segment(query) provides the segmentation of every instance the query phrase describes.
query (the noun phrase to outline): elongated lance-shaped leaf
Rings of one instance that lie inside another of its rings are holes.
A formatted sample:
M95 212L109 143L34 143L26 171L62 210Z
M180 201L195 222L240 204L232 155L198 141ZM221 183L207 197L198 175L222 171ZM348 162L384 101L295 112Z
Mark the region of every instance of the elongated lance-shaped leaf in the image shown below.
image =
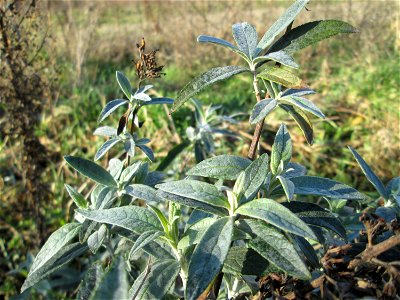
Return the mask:
M285 87L292 88L299 88L303 86L303 83L300 77L292 70L282 66L271 65L267 65L263 71L257 75L257 77L274 82L280 84Z
M306 237L317 240L312 230L298 217L288 209L282 205L275 201L271 199L262 198L253 200L242 205L236 210L236 213L259 219L267 222L281 229L301 236Z
M129 255L130 260L134 255L138 251L151 242L162 235L163 235L163 232L157 231L147 231L143 233L139 236L139 237L135 242L131 249Z
M338 218L329 211L315 204L311 203L296 201L288 203L282 203L282 205L286 207L295 214L307 224L326 228L336 233L343 238L346 239L346 231Z
M138 93L136 94L131 96L131 99L134 99L139 100L145 102L151 101L152 98L150 96L145 93Z
M131 85L129 81L123 73L119 71L116 71L116 77L119 85L121 89L127 98L128 99L130 100L133 92L132 89Z
M153 98L149 101L147 101L140 104L144 105L149 105L166 104L172 104L174 103L174 99L163 97L159 97L161 98Z
M118 138L113 138L111 139L110 139L103 144L96 153L95 156L95 161L99 160L99 159L107 153L114 145L120 141L120 139Z
M237 156L229 155L221 155L211 158L207 159L201 162L187 172L187 175L196 176L207 177L226 180L235 180L243 170L245 170L251 162L249 159Z
M280 97L280 101L283 101L295 106L296 106L301 109L309 112L320 118L324 119L326 117L325 116L321 111L314 103L309 100L305 98L292 95L288 96Z
M222 268L224 262L231 244L233 229L233 217L225 217L219 219L208 228L193 252L188 269L188 279L185 294L185 299L192 300L197 299L217 275Z
M268 154L263 154L249 165L244 172L243 184L242 191L241 190L243 196L240 200L239 205L243 204L253 199L256 195L260 188L264 183L268 173L269 168L268 161Z
M289 202L290 201L293 199L294 195L294 184L290 181L291 180L282 176L277 176L277 178L280 182L287 198Z
M320 21L316 21L304 24L297 27L291 30L282 36L267 52L274 52L282 50L289 54L292 54L297 51L306 47L314 44L320 41L341 33L356 33L357 29L345 22L337 20L324 20Z
M305 138L308 144L311 145L313 144L313 129L312 124L306 114L301 111L302 110L297 110L291 105L282 104L278 104L278 106L285 110L285 111L289 113L296 122L302 131Z
M320 266L319 261L319 259L312 245L304 238L299 236L293 235L292 236L293 238L303 254L304 254L304 257L309 263L313 268L317 268Z
M112 186L116 187L117 183L111 174L107 172L104 168L89 160L78 157L72 156L64 156L65 161L78 172L92 180L100 184L107 186Z
M247 61L249 61L249 57L246 54L231 43L225 40L218 38L206 35L200 35L199 37L198 35L197 41L201 43L209 43L224 47L234 52L239 55Z
M179 180L156 185L156 188L162 191L173 194L183 197L206 203L210 205L229 209L229 203L222 193L218 189L216 186L204 182L193 180Z
M309 272L293 246L287 239L286 237L274 228L258 220L242 220L240 223L239 228L255 236L256 237L249 241L248 245L266 259L280 269L288 274L301 279L308 279L311 277Z
M378 192L384 199L388 199L388 195L386 190L385 187L382 182L379 178L373 171L360 155L358 154L356 150L349 146L348 148L352 153L357 162L361 168L363 172L372 185L373 185Z
M145 145L137 145L135 146L139 147L150 161L154 162L155 159L154 154L151 148Z
M108 137L117 136L117 129L114 128L109 126L101 126L96 129L93 134L95 135Z
M117 257L119 258L115 259L108 272L104 276L99 285L95 290L90 300L100 300L104 299L115 300L128 299L128 293L129 287L127 275L125 267L125 263L122 257Z
M96 253L101 246L106 236L107 232L107 228L105 224L102 224L99 229L92 234L91 234L87 240L87 243L90 250L93 254L97 254Z
M79 242L75 242L77 243L69 244L64 246L48 260L45 264L38 268L33 272L29 273L21 289L21 293L30 287L34 285L42 280L68 263L73 259L80 256L87 251L88 247L86 244L82 244Z
M195 78L184 87L179 93L170 111L173 112L186 102L188 100L195 95L210 85L215 83L219 81L227 79L235 75L245 72L251 72L248 68L237 66L227 66L223 67L219 67L213 68Z
M122 172L124 166L122 161L117 158L113 158L111 159L110 159L108 168L109 172L114 178L116 180L118 180Z
M190 141L186 140L188 141L181 142L183 143L177 145L169 151L167 155L161 162L158 166L157 169L157 171L164 171L178 155L182 152L190 145Z
M96 210L92 211L86 210L78 210L76 211L86 218L100 223L105 223L115 225L126 229L139 234L143 233L143 232L152 230L157 231L164 231L158 219L149 209L141 207L135 206L124 206L115 208Z
M128 101L123 99L117 99L109 102L105 105L98 118L98 123L102 122L105 118L106 118L114 111L119 107L128 103Z
M301 89L288 89L286 90L282 93L281 97L290 96L296 96L300 97L306 95L314 94L317 93L313 90L308 88L303 88Z
M178 245L178 249L184 249L189 246L196 244L200 241L201 238L210 226L211 225L216 221L216 219L209 217L207 217L195 223L185 230L184 234L182 237L179 241Z
M259 42L254 52L254 57L258 55L261 51L267 48L282 31L286 29L289 24L293 22L296 17L302 10L309 1L310 0L298 0L287 9L284 13L267 31Z
M271 153L271 170L273 174L277 174L282 160L285 167L290 160L292 155L292 145L290 135L285 124L281 124L280 128L276 134L274 142Z
M250 59L257 46L258 39L258 35L254 26L246 22L242 22L244 23L237 23L232 26L232 30L233 36L240 50L246 54Z
M82 225L78 223L68 223L60 228L50 235L46 242L40 250L36 256L31 266L27 279L34 274L37 270L43 266L61 251L61 249L69 243L73 238L77 236Z
M254 59L252 63L257 63L256 68L256 69L263 65L265 62L272 61L279 63L288 67L295 68L295 69L299 68L299 66L290 55L283 51L276 51L278 52L273 52L268 54L264 56L260 56Z
M366 197L355 189L348 186L342 183L329 179L320 177L312 176L299 176L291 179L295 186L295 194L306 195L310 195L323 196L336 199L362 200Z
M123 192L133 197L144 200L149 203L156 202L161 202L162 200L161 198L156 195L156 190L153 188L149 186L141 184L131 184L133 185L126 186Z
M277 105L278 102L274 99L264 99L256 104L254 107L250 117L249 121L252 125L256 124L265 118L268 114L274 110Z
M90 266L85 275L79 286L79 288L76 299L85 300L89 300L90 296L93 291L99 284L101 280L104 275L104 272L101 261L96 261Z
M145 270L137 279L134 283L129 292L130 297L127 299L140 300L144 300L163 299L171 287L174 283L180 271L180 265L177 261L173 260L164 260L156 263Z
M65 187L68 193L73 200L76 205L80 208L86 209L88 207L88 203L86 199L77 191L74 188L67 184L65 184Z

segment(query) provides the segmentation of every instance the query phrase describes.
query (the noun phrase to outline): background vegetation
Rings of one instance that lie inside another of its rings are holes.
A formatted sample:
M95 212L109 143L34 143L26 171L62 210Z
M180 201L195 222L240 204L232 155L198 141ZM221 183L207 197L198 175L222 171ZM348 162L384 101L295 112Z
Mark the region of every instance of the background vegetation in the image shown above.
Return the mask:
M28 211L32 208L21 195L28 193L21 181L21 168L18 156L22 144L12 141L2 134L0 141L0 295L10 296L18 292L25 270L24 266L33 237L38 245L56 228L70 218L71 202L63 187L64 181L73 184L76 176L65 167L61 155L70 154L92 158L103 140L92 135L99 112L106 102L119 96L119 88L115 83L115 70L121 70L133 80L134 69L131 61L136 50L136 44L144 35L150 48L160 48L160 63L165 65L166 76L156 84L156 90L164 96L173 98L189 79L212 66L234 63L226 50L196 43L196 36L204 33L228 39L230 25L236 22L251 20L260 32L269 27L290 1L199 1L193 2L161 1L109 2L103 1L40 1L41 26L35 31L40 38L47 32L46 41L40 53L48 63L38 71L52 83L52 91L42 96L44 107L34 133L49 153L47 165L40 179L48 188L51 194L48 200L36 204L45 229L39 236L35 217ZM345 146L352 145L384 180L399 175L400 142L399 69L398 35L399 5L396 1L313 1L299 19L300 23L317 19L341 19L360 29L359 34L331 39L316 47L303 51L299 60L304 62L302 76L318 94L311 98L327 114L327 121L316 123L315 130L316 139L312 147L308 146L299 130L288 120L294 146L294 160L306 166L311 175L316 174L341 181L367 193L373 191ZM156 157L156 164L185 134L185 128L193 123L192 108L188 105L170 118L163 108L150 107L142 112ZM204 103L224 103L224 114L250 111L253 99L244 78L238 77L206 90L197 98ZM247 125L247 116L243 122L232 126L242 134L242 141L225 140L217 150L217 155L229 149L238 153L247 153L251 129ZM261 139L268 150L279 124L266 120L268 130ZM9 116L4 113L7 99L1 94L0 112L1 126ZM87 191L86 183L79 187L79 191Z

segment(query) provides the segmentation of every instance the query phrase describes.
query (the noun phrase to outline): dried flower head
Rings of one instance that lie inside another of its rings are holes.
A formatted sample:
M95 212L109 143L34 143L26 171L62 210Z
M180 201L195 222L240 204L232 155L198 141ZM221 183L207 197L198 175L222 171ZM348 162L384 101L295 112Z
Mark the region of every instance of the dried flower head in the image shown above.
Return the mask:
M153 78L159 78L166 74L162 72L163 66L158 66L156 60L156 55L159 49L154 50L147 53L145 53L145 49L146 45L144 37L143 39L142 37L141 44L136 44L139 52L139 60L135 64L136 73L140 80L148 79Z

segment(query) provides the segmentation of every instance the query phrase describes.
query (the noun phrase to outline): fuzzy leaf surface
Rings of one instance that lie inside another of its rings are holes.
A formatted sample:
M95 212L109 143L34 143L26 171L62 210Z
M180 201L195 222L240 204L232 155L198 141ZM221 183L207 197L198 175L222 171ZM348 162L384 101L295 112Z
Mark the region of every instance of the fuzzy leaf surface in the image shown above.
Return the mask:
M253 125L259 122L265 118L268 114L274 110L277 105L278 102L274 99L264 99L256 104L253 109L249 120L252 125Z
M131 99L132 92L132 88L130 83L129 81L123 73L119 71L116 71L116 75L117 81L121 89L127 98L127 99Z
M290 160L292 155L292 145L290 135L285 124L281 124L280 128L276 134L274 142L271 153L271 170L273 174L277 174L282 160L285 167Z
M246 22L242 22L244 23L237 23L232 26L232 33L235 40L240 50L245 53L248 57L251 57L257 46L258 39L258 35L254 26Z
M96 161L98 160L108 152L114 145L120 141L120 139L118 138L112 138L103 143L103 144L98 150L95 155L95 156L94 160Z
M289 88L297 88L303 86L301 78L296 74L296 73L289 69L281 66L271 65L267 65L264 70L257 75L257 77L277 83Z
M128 101L124 99L116 99L109 102L105 105L98 118L97 122L100 123L119 107L128 103Z
M304 113L300 110L296 110L292 105L280 104L279 103L279 107L280 107L289 113L291 116L296 122L302 131L304 136L305 137L308 144L311 145L313 144L313 129L312 124L306 114Z
M307 111L320 118L324 119L326 117L325 116L321 111L314 103L309 100L305 98L292 95L288 96L285 96L279 99L282 101L284 101L301 109Z
M131 184L133 185L126 186L124 190L125 193L133 197L144 200L147 202L161 202L162 200L161 198L156 195L156 190L153 188L149 186L141 184Z
M88 203L86 199L76 190L74 188L67 184L65 184L65 187L68 193L73 200L76 205L80 208L86 209L88 207Z
M295 68L299 68L299 66L290 55L283 51L276 51L278 52L273 52L263 56L258 57L252 61L258 64L256 68L264 64L261 63L268 61L274 61L288 67Z

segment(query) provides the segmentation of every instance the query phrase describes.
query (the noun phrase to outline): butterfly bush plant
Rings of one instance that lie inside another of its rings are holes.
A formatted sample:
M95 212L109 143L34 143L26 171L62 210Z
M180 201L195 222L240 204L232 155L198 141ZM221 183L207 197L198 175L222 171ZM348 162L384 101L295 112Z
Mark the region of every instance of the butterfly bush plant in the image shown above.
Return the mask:
M366 197L355 189L330 179L306 175L306 169L299 164L291 161L292 145L287 125L282 124L276 134L270 155L257 151L265 119L274 109L283 109L297 122L309 144L313 143L313 129L308 114L324 119L324 113L306 96L316 93L305 85L298 74L299 67L292 55L299 50L337 34L357 32L355 28L345 22L334 20L315 21L291 28L295 19L309 1L296 0L259 40L254 26L248 23L237 23L231 27L236 46L225 40L203 35L198 37L199 42L213 44L230 50L241 57L245 66L226 66L213 68L197 77L185 86L174 101L168 98L152 98L146 93L153 87L142 82L162 75L162 68L157 65L154 51L146 53L144 39L139 46L139 59L136 64L137 85L134 89L122 72L116 72L117 82L126 98L109 101L99 116L99 124L123 105L126 109L115 128L102 125L94 133L108 138L95 155L95 160L101 159L113 147L124 147L124 157L110 159L107 170L92 161L73 156L65 156L66 162L75 170L92 180L94 187L88 200L70 185L65 187L77 206L74 222L66 224L51 235L34 260L22 290L30 288L75 258L91 252L87 269L78 290L78 299L201 299L217 297L234 298L259 292L256 279L272 273L283 274L301 280L311 280L311 272L320 268L319 257L313 246L320 243L323 247L327 233L346 242L346 230L335 213L303 198L307 196L324 197L331 203L338 201L364 201ZM147 144L151 141L142 135L142 123L137 114L144 105L172 104L171 113L209 85L239 74L251 76L256 101L249 120L255 129L248 156L224 155L214 156L213 134L219 131L213 126L222 120L214 115L215 107L204 108L195 100L196 128L188 128L188 136L198 154L198 163L189 170L183 180L170 181L159 171L151 171L148 162L137 158L138 153L143 152L149 161L154 161L154 154ZM355 151L351 149L357 160L385 199L399 201L398 177L389 187L384 187Z

